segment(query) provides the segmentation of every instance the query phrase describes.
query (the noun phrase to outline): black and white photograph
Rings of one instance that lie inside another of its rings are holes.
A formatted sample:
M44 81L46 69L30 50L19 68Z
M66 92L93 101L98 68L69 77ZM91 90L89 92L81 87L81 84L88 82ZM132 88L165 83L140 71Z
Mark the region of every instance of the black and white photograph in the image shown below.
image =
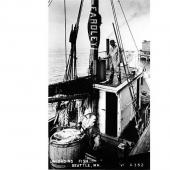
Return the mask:
M170 71L170 59L169 55L170 37L170 1L150 0L35 0L24 1L20 0L6 0L1 2L0 11L0 54L1 58L0 67L0 132L1 136L0 145L0 170L63 170L67 169L102 170L108 169L115 170L170 170L170 155L170 113L169 109L170 83L169 75Z
M150 0L49 0L48 3L48 147L48 169L146 169L150 170L150 70L151 54L150 46L151 42L150 31Z

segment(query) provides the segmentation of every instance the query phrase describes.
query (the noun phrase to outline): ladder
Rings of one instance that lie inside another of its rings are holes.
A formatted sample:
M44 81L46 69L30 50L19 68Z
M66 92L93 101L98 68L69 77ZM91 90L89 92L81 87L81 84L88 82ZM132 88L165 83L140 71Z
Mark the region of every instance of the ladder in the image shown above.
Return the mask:
M138 110L137 105L135 101L135 93L131 77L129 77L130 73L128 65L126 60L123 46L121 36L119 31L117 30L116 29L114 24L113 22L113 26L115 34L116 39L118 46L120 58L121 63L122 62L125 74L129 89L130 95L132 100L132 104L133 110L135 116L135 120L136 120L136 116L140 116L138 114ZM119 33L119 37L118 39L118 35Z
M118 23L115 9L113 2L113 0L110 0L111 2L112 9L114 18L115 24L113 22L113 26L114 30L117 43L119 51L120 59L123 65L124 70L126 78L129 88L130 94L132 101L133 111L135 114L135 118L138 113L135 101L135 94L133 85L132 81L129 76L130 74L129 68L127 64L126 57L125 59L125 54L124 50L121 36Z
M119 54L121 58L121 62L122 62L126 78L129 88L130 93L133 103L134 108L136 111L136 105L134 105L135 103L134 102L135 98L135 94L133 84L131 78L130 76L129 78L130 73L129 68L125 59L125 56L123 48L118 45L119 50ZM118 43L119 45L119 42Z

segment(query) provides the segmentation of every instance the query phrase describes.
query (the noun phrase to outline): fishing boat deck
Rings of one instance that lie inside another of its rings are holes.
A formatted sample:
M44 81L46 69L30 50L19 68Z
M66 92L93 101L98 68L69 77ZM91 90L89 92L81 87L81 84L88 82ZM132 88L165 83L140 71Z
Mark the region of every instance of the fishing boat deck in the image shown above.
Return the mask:
M128 75L126 75L123 67L121 67L121 83L118 83L118 81L115 81L115 77L113 83L109 83L105 81L97 83L98 84L94 84L94 88L101 89L107 89L109 92L109 90L113 92L115 91L116 92L120 90L126 86L128 84L127 79L127 78L132 81L142 74L142 72L137 72L137 70L135 68L131 67L129 67L129 70L130 74ZM106 73L106 80L108 80L110 75L110 70L107 70Z

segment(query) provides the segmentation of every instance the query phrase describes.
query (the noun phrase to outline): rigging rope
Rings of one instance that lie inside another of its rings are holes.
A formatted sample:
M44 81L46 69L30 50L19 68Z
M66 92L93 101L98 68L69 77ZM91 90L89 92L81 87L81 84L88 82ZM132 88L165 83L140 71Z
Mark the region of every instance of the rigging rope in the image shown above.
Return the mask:
M138 123L136 117L136 106L134 102L135 98L135 95L132 82L130 81L128 76L130 73L127 63L124 50L123 45L123 44L120 32L118 23L116 13L114 6L113 0L110 0L112 8L115 24L115 27L113 23L113 29L114 27L115 34L119 49L119 52L121 56L121 58L123 65L124 69L128 84L129 84L129 87L130 95L132 99L132 104L133 110L135 113L135 120L136 124ZM125 64L124 62L125 59Z
M136 48L137 50L138 51L139 51L135 40L129 25L126 17L122 6L120 0L118 0L120 7L122 11L124 17L129 30L133 40Z
M117 34L118 39L120 44L120 48L122 48L118 50L123 50L124 49L122 40L119 28L119 25L117 19L116 12L114 6L113 0L110 0L113 14L115 22L115 27ZM122 57L122 61L124 59L126 63L127 64L126 58L124 57L123 59L123 55ZM123 52L124 54L124 51Z
M122 39L120 32L119 25L117 19L116 13L114 5L113 0L110 0L112 8L114 18L115 24L115 28L117 35L118 43L120 44L120 48L119 51L122 55L123 53L122 57L121 61L122 59L122 63L124 59L125 62L125 65L127 65L126 57L125 56L123 44ZM128 69L127 71L128 73L126 74L129 74ZM126 68L125 71L126 73Z
M73 24L72 26L70 35L70 39L69 40L71 44L71 48L68 60L66 64L66 69L64 77L64 81L67 80L65 81L69 80L74 79L77 77L77 73L76 58L77 60L76 55L76 43L79 27L80 18L82 10L84 0L81 0L78 14L76 23L73 28Z

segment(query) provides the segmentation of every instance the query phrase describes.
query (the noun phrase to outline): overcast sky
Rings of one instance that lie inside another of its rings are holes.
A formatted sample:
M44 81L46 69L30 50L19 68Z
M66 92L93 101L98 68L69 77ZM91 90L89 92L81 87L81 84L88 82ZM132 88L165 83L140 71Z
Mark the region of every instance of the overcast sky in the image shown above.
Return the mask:
M122 5L128 21L133 34L136 41L139 49L141 48L141 44L143 40L150 40L149 24L150 22L149 18L150 10L150 0L121 0ZM63 51L64 49L64 0L53 0L53 1L49 8L49 50L54 50ZM111 7L110 0L99 0L100 4L99 5L99 12L102 18L100 47L100 51L105 50L105 39L109 37L109 38L114 37L112 24L113 20L113 15ZM91 4L91 0L84 0L84 3L80 20L80 26L77 41L77 47L79 51L86 51L89 49L90 45L87 32L87 25L90 9ZM133 41L127 26L124 18L117 0L115 0L115 6L123 42L125 50L134 50L135 48ZM70 48L70 44L68 41L71 28L71 25L76 23L80 2L80 0L66 0L67 14L67 47Z

